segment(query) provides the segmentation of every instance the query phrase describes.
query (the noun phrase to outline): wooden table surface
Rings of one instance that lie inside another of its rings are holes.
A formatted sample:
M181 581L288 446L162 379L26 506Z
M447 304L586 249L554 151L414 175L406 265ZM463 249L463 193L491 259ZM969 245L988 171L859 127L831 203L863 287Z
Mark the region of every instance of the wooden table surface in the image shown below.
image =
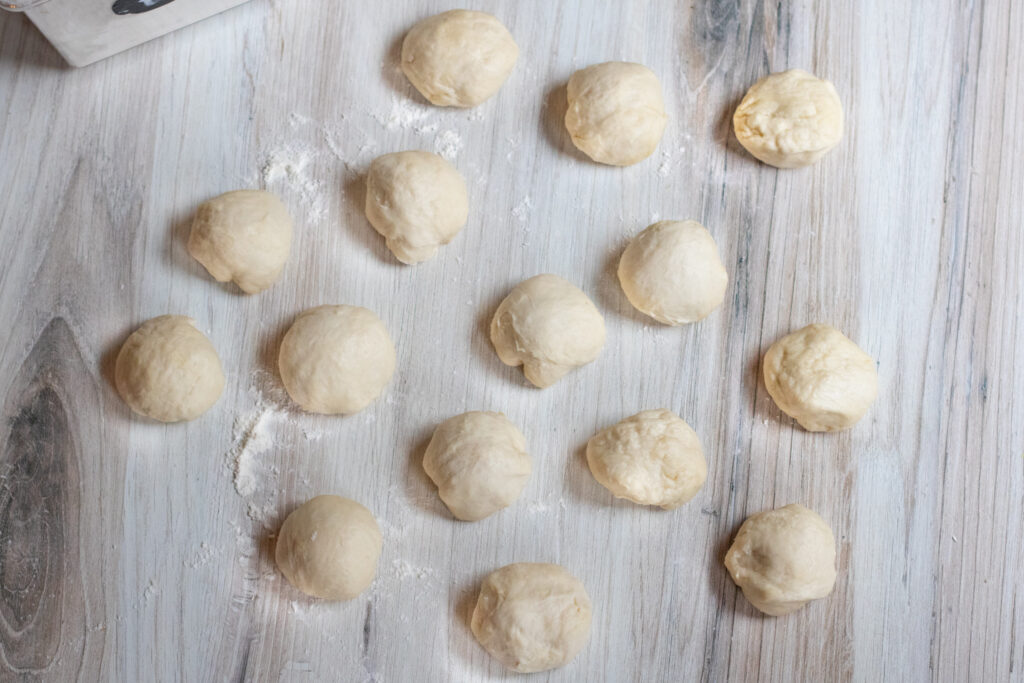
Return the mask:
M1024 141L1024 4L1012 0L909 2L474 2L506 22L522 49L516 69L496 98L469 112L428 107L396 68L401 36L416 20L452 6L435 0L320 3L258 0L89 68L71 71L24 17L0 12L0 387L0 680L476 681L513 679L476 644L467 623L482 575L512 561L556 561L583 580L595 605L590 643L568 667L529 680L573 681L764 680L1009 681L1024 677ZM275 366L279 337L298 311L324 302L366 305L381 315L397 344L398 370L383 398L348 418L302 415L285 400ZM793 501L820 512L837 534L839 577L832 595L786 618L764 618L744 600L720 562L733 534L747 514ZM765 392L758 360L773 339L816 320L837 325L878 361L881 391L868 417L847 433L808 434L779 412ZM608 343L599 359L545 391L534 389L495 356L485 329L496 304L516 282L540 272L556 272L583 287L607 317ZM363 173L375 155L410 148L441 151L469 179L471 204L468 226L436 259L412 268L397 264L362 215ZM229 382L217 406L195 422L165 426L132 415L111 386L112 358L129 331L165 312L192 315L220 351ZM458 523L445 510L419 464L425 443L438 421L468 409L502 410L524 429L534 460L534 473L518 504L478 524ZM717 239L731 279L725 304L704 322L679 329L656 325L630 308L613 274L625 240L658 218L698 218ZM710 477L696 499L673 513L614 500L589 474L581 450L594 431L644 408L678 411L702 436ZM273 535L284 514L317 493L357 498L379 518L386 540L374 586L352 602L331 604L309 600L281 580L272 561ZM565 82L574 69L615 58L642 62L660 74L671 122L655 156L626 170L596 165L575 152L564 129ZM731 111L747 87L767 72L801 66L833 81L844 102L848 128L842 144L812 169L779 172L746 156L731 133ZM298 221L292 258L279 284L255 297L213 281L184 249L191 214L200 200L241 187L265 187L282 195Z

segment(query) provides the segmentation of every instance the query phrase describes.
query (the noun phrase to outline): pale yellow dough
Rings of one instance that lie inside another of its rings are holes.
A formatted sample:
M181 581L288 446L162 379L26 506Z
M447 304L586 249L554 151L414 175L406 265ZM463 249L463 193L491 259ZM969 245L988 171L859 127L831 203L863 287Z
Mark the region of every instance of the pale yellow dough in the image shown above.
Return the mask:
M833 84L800 69L792 69L764 77L751 87L742 100L733 117L734 131L739 142L754 156L765 163L781 168L795 168L813 164L839 143L843 135L844 119L841 101Z
M559 565L539 563L518 563L505 566L485 577L471 620L472 631L487 652L507 667L521 673L539 672L567 665L579 652L589 639L592 609L590 600L582 583Z
M791 504L784 507L752 515L742 525L725 557L725 564L733 579L753 606L768 615L779 616L793 612L811 600L823 598L831 592L836 580L836 552L834 535L827 523L816 513L799 504Z
M408 79L427 100L438 106L473 107L488 99L498 91L511 72L518 58L519 49L506 27L494 16L484 12L465 10L451 10L422 20L411 29L403 41L401 67Z
M783 337L771 346L764 357L764 377L767 390L780 409L809 431L832 431L850 428L863 417L877 396L878 383L874 360L838 330L826 324L812 324Z
M276 564L287 580L301 591L309 595L330 600L350 600L366 589L373 581L382 547L382 537L377 523L370 511L356 501L332 495L320 495L308 501L289 514L278 533L275 551Z
M135 412L163 422L175 422L195 419L216 403L223 390L225 378L217 352L207 337L195 327L195 322L186 316L164 315L147 321L131 334L120 349L115 365L115 384L120 395Z

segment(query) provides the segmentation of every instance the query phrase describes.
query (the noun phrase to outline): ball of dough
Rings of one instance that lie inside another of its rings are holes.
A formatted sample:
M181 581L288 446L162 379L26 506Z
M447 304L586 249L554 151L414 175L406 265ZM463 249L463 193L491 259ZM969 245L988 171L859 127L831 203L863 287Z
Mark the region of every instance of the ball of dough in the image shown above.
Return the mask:
M493 15L479 11L451 10L422 20L413 27L404 39L402 49L402 70L419 92L432 103L440 106L473 107L488 99L498 91L513 69L519 54L518 46L505 26Z
M651 155L660 142L667 123L660 81L652 71L643 65L624 62L608 62L587 67L574 73L569 80L567 89L568 109L564 120L575 146L595 161L611 165L624 166L635 164Z
M408 264L419 263L435 256L440 246L449 243L465 225L468 215L468 196L464 179L450 163L438 155L422 151L407 151L383 155L373 161L368 172L365 212L370 223L385 239L388 247L399 261Z
M874 360L838 330L826 324L811 324L782 338L770 347L764 358L764 377L768 392L780 409L809 431L832 431L850 428L865 415L878 393L877 374Z
M308 411L325 414L349 414L361 410L379 396L393 375L396 361L395 349L385 326L374 313L362 307L342 305L324 305L304 311L296 319L282 340L279 356L279 367L284 385L291 398Z
M832 591L836 578L836 553L833 532L825 521L816 513L798 504L791 504L784 507L758 513L745 520L726 555L725 564L734 581L742 590L747 599L760 611L773 616L781 616L795 611L811 600L825 597Z
M551 274L542 274L524 281L515 287L499 306L492 320L490 331L491 340L502 362L511 366L523 365L526 378L537 387L544 388L554 383L572 369L590 363L599 355L605 340L605 328L603 318L593 303L581 290L562 278Z
M678 325L700 321L723 302L729 276L721 262L717 245L709 232L695 220L682 221L662 221L651 225L633 239L624 251L618 266L618 276L622 287L631 304L640 311L665 324Z
M440 497L456 518L467 521L480 520L508 506L518 498L531 473L531 460L526 450L525 438L516 426L501 413L473 411L450 418L437 427L424 455L423 464L425 471L438 488Z
M736 136L743 147L759 160L780 168L798 168L814 163L840 142L843 134L843 116L842 105L833 84L798 68L764 77L749 89L734 114L733 123Z
M588 641L591 621L591 602L582 583L559 565L540 563L516 563L498 569L485 578L472 617L471 626L473 633L487 652L512 670L524 673L538 672L563 666L571 661Z
M246 293L257 293L271 286L279 277L289 256L293 231L292 220L281 200L269 192L252 190L241 190L226 193L201 204L193 221L188 244L189 253L206 268L216 280L222 282L233 281Z
M596 480L619 498L624 498L643 505L656 505L666 509L673 509L691 500L701 488L706 479L707 467L701 444L696 433L686 422L668 410L647 410L625 419L599 432L588 441L586 452L588 464Z
M120 349L115 366L115 386L125 402L136 412L163 422L175 422L195 419L215 404L223 390L225 379L217 352L207 337L195 327L195 322L186 316L164 315L147 321L131 334Z
M333 495L320 495L308 501L289 514L279 531L276 544L275 558L278 568L288 581L302 592L312 596L332 600L349 600L364 591L373 581L382 547L382 537L377 523L370 511L356 501Z

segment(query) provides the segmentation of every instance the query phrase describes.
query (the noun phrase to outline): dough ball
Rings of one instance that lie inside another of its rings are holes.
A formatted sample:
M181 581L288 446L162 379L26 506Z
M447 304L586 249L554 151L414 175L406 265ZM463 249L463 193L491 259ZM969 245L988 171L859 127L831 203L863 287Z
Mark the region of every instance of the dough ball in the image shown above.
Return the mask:
M492 342L502 363L512 366L523 365L526 378L537 387L544 388L554 383L571 370L591 362L599 355L605 340L605 328L603 318L593 303L581 290L562 278L551 274L542 274L529 279L517 285L498 307L491 324L490 334Z
M485 578L472 617L471 626L473 633L487 652L512 670L524 673L538 672L563 666L571 661L586 643L589 637L591 618L591 602L582 583L559 565L540 563L516 563L498 569Z
M472 411L450 418L437 427L424 455L423 464L425 471L438 488L440 496L455 517L467 521L480 520L508 506L518 498L531 473L531 460L526 451L525 438L516 426L501 413Z
M288 515L279 532L276 543L275 558L278 568L288 581L299 590L309 595L330 600L349 600L364 591L373 581L382 547L382 537L377 523L370 511L356 501L333 495L322 495L311 499Z
M759 160L780 168L793 168L806 166L815 162L840 142L843 134L843 116L842 105L833 84L798 68L764 77L749 89L734 114L733 123L736 136L743 147Z
M214 405L222 393L225 379L217 352L207 337L195 327L195 322L186 316L164 315L145 322L129 336L121 348L115 363L115 385L122 398L135 412L163 422L175 422L195 419Z
M378 233L385 237L387 246L399 261L408 264L419 263L435 256L440 246L449 243L465 225L468 214L468 196L464 179L452 165L440 156L425 151L407 151L383 155L373 161L368 172L365 214Z
M246 293L257 293L271 286L279 277L290 254L293 230L293 222L282 202L272 193L254 190L241 190L226 193L201 204L194 219L188 243L189 253L206 268L216 280L222 282L233 281Z
M662 221L651 225L633 239L624 251L618 266L618 276L622 287L631 304L640 311L665 324L678 325L695 322L705 317L722 303L728 282L728 275L721 261L716 243L710 233L695 220L681 221Z
M296 319L282 341L279 356L279 367L284 385L292 399L307 411L326 414L349 414L361 410L379 396L393 375L396 361L395 349L385 326L374 313L362 307L342 305L324 305L304 311Z
M725 564L734 581L742 590L747 599L760 611L773 616L780 616L795 611L811 600L825 597L832 591L836 578L836 553L833 532L825 521L816 513L798 504L791 504L784 507L758 513L745 520L726 555Z
M659 144L667 123L660 81L652 71L643 65L624 62L607 62L585 68L574 73L568 83L568 107L565 124L576 147L597 162L619 166L632 165L650 156Z
M780 409L809 431L832 431L850 428L864 416L877 395L878 387L874 360L838 330L826 324L811 324L782 338L770 347L764 358L764 377L768 392Z
M656 505L666 509L673 509L691 500L701 488L706 479L707 467L701 444L696 433L686 422L668 410L647 410L625 419L599 432L588 442L586 452L588 464L596 480L619 498L624 498L643 505Z
M419 92L433 104L441 106L472 107L486 101L498 91L513 69L519 54L518 46L505 26L493 15L479 11L451 10L422 20L411 29L403 41L402 52L402 70Z

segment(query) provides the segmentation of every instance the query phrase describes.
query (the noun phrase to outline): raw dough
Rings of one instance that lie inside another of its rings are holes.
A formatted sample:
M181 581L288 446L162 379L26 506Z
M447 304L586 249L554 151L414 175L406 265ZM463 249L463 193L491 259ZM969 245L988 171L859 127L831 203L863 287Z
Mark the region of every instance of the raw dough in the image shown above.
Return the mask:
M510 366L523 365L526 378L537 387L543 388L551 385L572 369L586 364L596 359L604 345L605 329L603 318L589 298L579 289L559 276L544 273L524 281L515 287L499 306L492 320L490 334L492 342L501 361Z
M525 438L516 426L501 413L473 411L450 418L437 427L424 455L423 466L429 477L438 487L439 495L455 517L467 521L480 520L509 505L518 498L531 473L531 460L526 451Z
M498 91L513 69L519 54L518 46L506 27L493 15L479 11L451 10L422 20L411 29L403 41L401 66L404 73L421 94L433 104L441 106L472 107L488 99Z
M552 669L569 663L584 646L589 638L591 619L591 602L582 583L558 565L539 563L516 563L498 569L485 578L472 617L471 626L473 633L487 652L508 667L518 672L529 673Z
M825 597L832 591L836 578L836 560L835 541L832 530L819 515L799 504L791 504L781 508L758 513L745 520L725 558L725 564L734 581L742 590L747 599L760 611L773 616L781 616L795 611L811 600Z
M595 161L611 165L624 166L634 164L650 156L659 144L667 123L660 81L652 71L643 65L625 62L606 62L585 68L574 73L568 83L567 93L568 105L565 123L575 145Z
M392 377L396 362L395 348L385 326L374 313L362 307L343 305L325 305L303 311L296 319L282 341L279 356L279 366L283 382L290 396L307 411L326 414L349 414L361 410L378 397Z
M840 142L843 134L844 119L841 102L833 84L798 68L764 77L749 89L734 114L733 123L737 139L754 157L768 164L781 168L796 168L814 163Z
M292 219L281 201L272 193L254 190L241 190L226 193L201 204L193 221L188 244L189 253L206 268L216 280L222 282L233 281L246 293L257 293L271 286L279 277L289 256L293 231Z
M406 151L383 155L373 161L368 172L365 212L370 223L386 239L386 243L397 259L406 264L414 264L431 258L437 253L439 246L449 243L466 223L468 212L468 196L464 179L452 165L440 156L424 151Z
M656 505L666 509L673 509L691 500L701 488L706 479L707 467L703 451L698 436L686 422L668 410L649 410L643 411L599 432L588 442L586 452L588 464L595 478L618 498L624 498L643 505Z
M276 541L275 558L278 568L288 581L302 592L312 596L332 600L348 600L354 598L369 586L374 578L382 546L382 538L378 525L371 512L359 502L333 495L321 495L311 499L290 513L281 527Z
M217 352L207 337L195 327L195 322L187 316L164 315L145 322L129 336L121 348L115 363L115 384L120 395L135 412L163 422L175 422L195 419L215 404L223 390L225 379Z
M678 325L695 322L705 317L722 303L728 282L728 275L721 262L717 245L709 232L695 220L680 221L662 221L649 226L632 240L623 253L618 266L618 276L625 294L635 308L665 324Z
M811 324L773 343L764 357L764 377L767 390L780 409L809 431L833 431L850 428L865 415L878 393L877 374L874 360L838 330L826 324Z

